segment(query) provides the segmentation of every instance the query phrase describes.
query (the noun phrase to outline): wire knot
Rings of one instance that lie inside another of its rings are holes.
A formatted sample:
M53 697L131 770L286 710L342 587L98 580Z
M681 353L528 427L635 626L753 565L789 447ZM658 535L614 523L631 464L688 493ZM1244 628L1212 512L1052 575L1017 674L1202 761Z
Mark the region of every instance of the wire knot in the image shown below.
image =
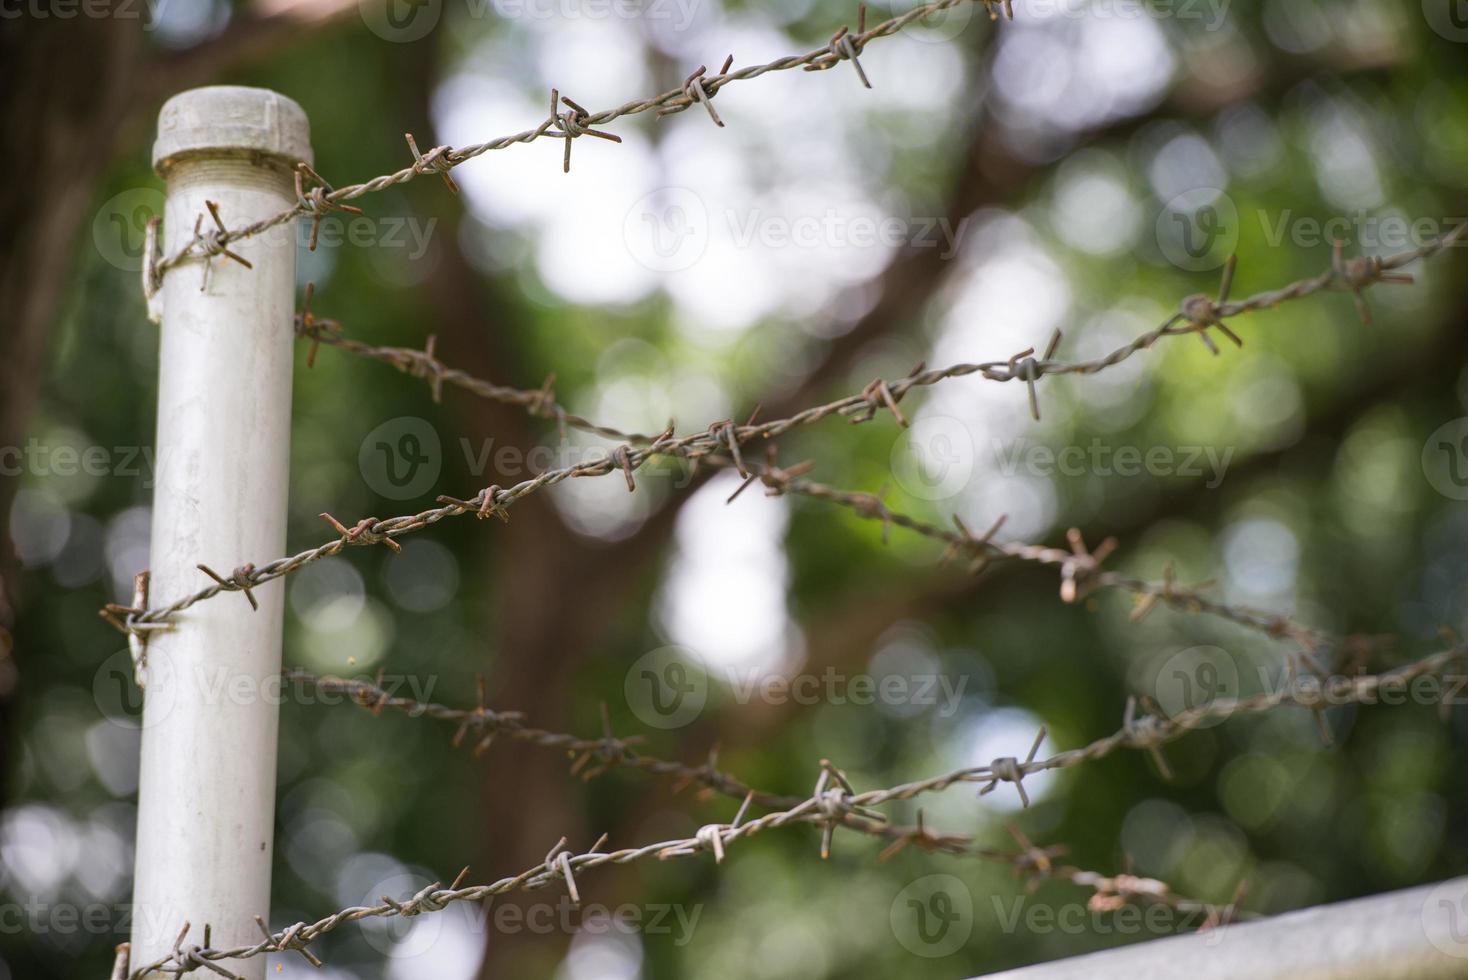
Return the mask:
M886 818L880 812L858 805L855 801L854 788L845 774L828 759L821 759L821 770L810 801L819 810L823 820L821 850L821 858L828 860L835 829L854 815L878 825L885 824Z
M976 536L958 514L954 514L952 519L958 530L958 537L952 540L941 559L945 563L965 552L970 556L969 572L976 575L985 570L998 548L993 542L994 537L1007 521L1007 515L1000 515L984 534Z
M1074 603L1084 596L1087 587L1098 574L1102 563L1119 546L1116 538L1108 538L1093 551L1088 549L1079 530L1072 527L1066 534L1073 554L1061 563L1061 584L1060 595L1063 603Z
M1000 380L1023 380L1027 387L1032 418L1036 421L1041 419L1036 386L1038 380L1046 374L1052 366L1051 362L1063 336L1062 332L1058 329L1053 332L1042 359L1035 359L1035 347L1028 348L1012 356L1007 363L1007 374L996 375Z
M255 915L255 921L274 951L279 952L297 951L314 967L319 968L324 964L308 948L309 939L302 938L301 933L308 928L306 923L298 922L286 928L278 939L271 933L262 917Z
M696 104L700 104L705 108L715 125L723 129L725 125L713 105L711 100L718 90L718 84L705 77L707 72L707 67L701 64L685 81L680 98L658 109L657 116L661 117L681 112ZM727 75L733 61L733 55L729 54L719 72L718 78Z
M710 424L706 436L717 446L721 445L727 449L738 473L746 480L751 477L743 458L740 446L739 425L731 418ZM752 423L754 415L750 417Z
M308 251L316 251L321 223L328 214L333 211L359 215L365 214L361 208L340 203L329 198L335 189L306 163L302 161L297 164L293 175L298 206L304 212L312 216L312 226L308 244ZM307 179L316 185L309 190L304 189Z
M434 403L441 403L444 374L444 366L435 358L436 335L430 335L426 341L424 351L405 351L406 371L410 376L428 381Z
M364 518L351 528L347 528L329 513L320 513L320 517L328 522L339 534L343 543L348 546L368 546L382 543L395 552L401 552L401 546L385 532L377 530L380 521L374 517Z
M1216 328L1237 346L1243 347L1243 340L1223 322L1229 313L1227 305L1237 267L1237 255L1231 255L1223 268L1217 301L1212 300L1206 294L1197 294L1186 297L1180 304L1180 314L1189 324L1212 354L1218 355L1220 351L1207 332L1211 328Z
M571 853L567 846L567 839L563 836L547 855L543 865L545 872L552 878L563 878L566 883L568 892L574 905L579 906L580 898L570 859Z
M1173 725L1159 710L1138 714L1139 703L1137 697L1129 697L1124 712L1122 729L1129 744L1145 750L1149 753L1162 776L1166 779L1171 779L1171 771L1161 750ZM1148 702L1153 708L1158 708L1149 697Z
M882 407L887 408L901 427L908 428L910 424L898 407L898 403L906 392L905 389L894 395L887 381L881 378L876 378L863 389L861 396L867 405L865 414L851 419L853 423L869 422Z
M184 941L191 927L186 921L171 950L173 963L176 968L171 971L177 976L200 969L204 969L230 980L241 980L238 976L213 962L206 954L213 952L211 946L211 927L206 923L204 930L204 944L192 944L184 945Z
M587 135L617 143L622 143L621 137L611 133L592 128L589 124L591 115L588 110L569 98L560 96L558 90L553 88L551 94L549 119L545 125L549 127L559 127L558 131L547 128L548 135L565 139L563 163L563 172L568 173L570 169L572 141L579 136ZM557 106L562 103L567 107L567 111L559 111Z
M1033 763L1048 731L1041 727L1023 764L1016 757L1002 757L993 760L987 767L989 780L979 792L980 797L992 792L1002 781L1014 784L1024 807L1028 808L1030 801L1023 785L1023 780L1027 774L1029 765Z
M818 807L824 816L833 821L838 821L851 811L851 794L838 785L826 790L816 798L818 802Z
M527 410L532 416L543 418L560 417L562 413L559 408L555 397L554 386L556 375L552 373L547 375L540 389L536 390L527 404Z
M1370 308L1364 297L1365 290L1376 283L1388 283L1410 285L1415 281L1412 275L1388 270L1385 258L1378 256L1362 256L1348 260L1344 258L1344 242L1337 240L1334 247L1332 269L1335 277L1353 296L1358 315L1364 324L1371 325L1373 320Z
M412 133L405 133L405 139L414 159L413 172L419 174L438 173L451 193L458 194L459 187L449 173L456 164L451 146L445 145L436 146L426 154L420 152Z
M235 569L227 579L206 565L199 563L196 567L215 581L221 591L244 593L253 610L258 611L259 605L251 590L258 584L255 575L255 567L251 562Z
M633 746L643 744L642 736L619 738L615 735L608 706L604 701L601 706L602 737L588 746L571 766L572 775L580 773L583 779L588 781L597 777L625 762L637 758ZM598 760L599 764L590 768L585 768L592 759Z
M432 912L441 911L448 903L438 898L437 894L441 889L441 882L434 882L424 888L398 907L398 911L401 916L410 917L426 912Z
M1184 299L1181 305L1181 312L1186 319L1195 324L1210 325L1218 318L1218 306L1205 294L1195 294Z
M694 839L698 842L698 846L714 853L716 862L721 864L725 857L723 834L726 826L716 823L701 826L696 833Z
M234 237L227 229L220 215L217 202L206 200L205 204L208 212L215 226L215 231L203 232L204 213L199 214L194 225L192 247L197 247L204 260L200 292L206 291L210 279L212 268L211 258L222 256L226 257L248 269L253 269L253 264L227 247Z
M828 45L829 54L826 59L806 66L804 70L809 71L827 70L840 62L849 60L853 65L862 84L868 89L873 88L859 60L859 56L864 47L866 9L864 4L859 7L857 32L853 35L848 26L844 26L832 36Z
M869 519L881 521L882 527L882 536L883 544L887 544L889 540L890 528L893 515L880 494L864 493L853 493L850 498L851 509L860 516ZM885 488L881 491L885 494Z
M469 500L463 500L447 495L439 495L435 502L456 506L467 512L474 512L477 519L496 517L505 523L509 523L509 515L505 504L499 500L499 495L504 492L496 485L491 485Z

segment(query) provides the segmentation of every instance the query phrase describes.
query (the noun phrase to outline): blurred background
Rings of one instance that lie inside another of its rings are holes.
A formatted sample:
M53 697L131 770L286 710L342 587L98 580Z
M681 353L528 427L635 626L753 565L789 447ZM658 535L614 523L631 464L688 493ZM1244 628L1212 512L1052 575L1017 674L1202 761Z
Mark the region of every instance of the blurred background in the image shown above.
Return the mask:
M867 47L868 92L851 69L773 73L720 91L721 130L700 110L610 123L623 144L579 139L566 175L555 139L492 152L457 169L458 197L432 177L362 198L363 220L336 214L298 264L317 312L371 342L420 348L432 333L444 361L492 381L536 388L549 374L570 409L626 430L687 432L755 408L771 419L929 364L1003 359L1064 329L1060 358L1095 358L1155 326L1238 254L1237 297L1322 271L1338 237L1352 254L1391 254L1451 230L1468 208L1468 20L1454 1L1018 2L1010 24L969 3ZM144 226L164 200L149 159L158 108L169 94L204 83L256 84L290 95L309 113L318 172L343 184L408 164L402 133L458 146L535 127L553 87L595 110L677 87L697 65L752 64L822 46L855 6L823 0L471 0L117 4L96 16L40 0L7 12L0 55L6 171L0 238L0 432L4 541L0 979L102 976L128 929L139 732L123 642L95 610L131 598L133 574L147 565L158 338L138 289ZM454 521L406 538L402 554L357 548L268 586L287 590L285 664L350 677L385 672L404 692L467 708L483 674L491 703L551 729L598 735L603 701L619 734L646 734L649 752L698 764L718 744L721 767L766 790L807 795L826 756L866 790L1026 751L1042 722L1055 752L1111 733L1130 693L1168 699L1166 664L1203 657L1251 694L1279 672L1290 646L1216 621L1160 610L1133 624L1125 595L1062 606L1053 569L940 565L942 546L810 500L731 494L738 479L705 472L691 479L578 479L522 501L509 524ZM1233 322L1243 349L1176 338L1097 377L1045 378L1037 424L1021 387L957 378L903 401L914 428L827 420L781 438L781 461L817 460L814 477L944 524L954 512L976 529L1008 514L1000 539L1062 544L1068 527L1122 542L1112 566L1155 580L1171 560L1181 581L1215 580L1215 594L1344 633L1399 637L1377 668L1431 652L1441 627L1468 628L1468 459L1437 459L1441 430L1468 415L1468 293L1459 249L1412 268L1418 284L1374 289L1370 327L1334 292ZM326 967L272 956L271 975L370 978L972 975L1197 927L1183 915L1137 930L1085 912L1085 891L1057 880L1031 894L1006 866L907 850L879 864L880 842L842 833L822 863L815 829L795 826L736 844L727 860L654 861L581 875L582 897L639 925L597 929L548 891L383 926L345 926L314 945ZM1332 749L1303 710L1229 721L1170 747L1171 780L1135 751L1027 783L1028 811L1009 786L978 800L964 787L922 801L929 825L1010 848L1009 824L1083 868L1158 876L1187 896L1223 903L1247 880L1246 911L1265 914L1462 875L1468 868L1468 714L1414 704L1328 712ZM501 742L476 759L445 724L296 694L282 704L273 926L454 878L488 882L539 862L557 837L622 846L691 834L737 805L629 771L582 782L555 752ZM329 539L317 514L388 517L526 477L502 451L548 447L557 466L609 445L449 388L438 405L421 381L325 346L309 371L298 349L290 490L292 551ZM896 924L902 891L930 874L954 875L971 903L964 942L935 958ZM701 670L707 703L669 730L633 696L633 667L667 648ZM375 445L421 436L432 476L405 490L373 463ZM941 681L933 698L856 703L840 684L892 676ZM824 678L809 699L749 694L768 676ZM495 924L504 904L541 909L548 928ZM1073 929L1014 920L1031 908L1076 912ZM910 8L894 0L869 9L868 24Z

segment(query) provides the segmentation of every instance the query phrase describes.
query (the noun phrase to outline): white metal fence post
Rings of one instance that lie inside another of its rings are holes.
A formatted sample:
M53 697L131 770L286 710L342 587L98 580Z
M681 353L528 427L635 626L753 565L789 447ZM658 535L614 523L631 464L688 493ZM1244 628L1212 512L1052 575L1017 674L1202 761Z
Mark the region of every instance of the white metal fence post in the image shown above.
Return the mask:
M1237 980L1461 980L1468 975L1468 880L1468 876L1417 888L1300 910L1256 921L1231 924L1211 930L1146 941L1109 950L992 974L974 980L1100 980L1114 977L1129 980Z
M268 917L272 860L283 589L274 583L185 610L171 631L154 633L149 641L144 704L132 934L133 970L169 954L185 920L193 925L185 944L202 943L206 923L216 947L259 941L254 915ZM174 267L162 283L160 369L151 559L152 595L177 597L199 587L203 562L227 577L244 561L285 551L296 246L290 224L228 246L253 268L222 254ZM215 229L212 208L232 228L267 217L295 204L290 168L311 158L308 121L298 104L266 89L210 87L183 92L166 102L160 114L153 164L168 183L164 234L166 255ZM263 978L265 959L261 956L228 967L247 980Z

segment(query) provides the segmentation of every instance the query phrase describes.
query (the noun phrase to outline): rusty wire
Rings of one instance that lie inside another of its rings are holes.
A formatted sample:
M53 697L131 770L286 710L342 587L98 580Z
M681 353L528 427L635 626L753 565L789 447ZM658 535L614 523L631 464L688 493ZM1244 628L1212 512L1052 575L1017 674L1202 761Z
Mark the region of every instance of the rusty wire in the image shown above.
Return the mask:
M486 708L484 682L479 680L477 704L472 708L457 708L394 694L375 681L321 675L302 669L288 669L282 675L286 681L311 685L317 692L342 695L375 715L386 709L459 724L452 744L463 745L467 734L474 734L476 756L486 750L497 736L564 752L572 760L572 773L588 780L618 767L676 778L679 787L695 783L738 800L751 799L762 807L790 808L801 802L798 798L760 791L718 768L718 750L711 751L705 763L696 766L641 753L641 736L616 737L603 706L603 734L595 738L547 731L525 725L523 713ZM1167 717L1154 702L1129 701L1120 730L1085 747L1038 761L1033 757L1044 739L1038 737L1027 760L1000 759L965 771L962 780L908 784L939 790L956 781L986 781L990 791L1001 780L1015 783L1027 805L1021 782L1025 775L1100 759L1123 747L1149 750L1164 774L1168 768L1155 750L1192 730L1226 716L1265 713L1288 705L1316 710L1347 703L1367 703L1385 686L1403 684L1427 675L1443 678L1445 669L1468 654L1468 645L1458 645L1387 672L1345 675L1288 670L1286 681L1273 691L1240 699L1221 698ZM901 787L877 802L914 796Z
M1453 247L1468 231L1466 223L1432 242L1387 256L1373 256L1345 259L1338 243L1330 268L1318 274L1236 301L1227 300L1237 266L1236 257L1225 265L1218 301L1199 294L1181 300L1178 311L1155 328L1097 359L1070 362L1053 359L1063 335L1057 330L1051 337L1044 357L1036 358L1032 347L1003 360L929 370L921 364L906 377L890 381L875 379L863 392L774 421L737 427L733 432L738 442L774 437L837 413L864 422L878 409L889 410L900 425L908 424L897 403L912 389L975 374L994 382L1022 381L1027 385L1033 417L1040 419L1036 383L1046 375L1095 375L1155 346L1162 338L1197 334L1215 355L1219 351L1207 332L1217 328L1240 346L1244 342L1224 321L1332 289L1350 292L1365 323L1371 322L1362 293L1376 283L1411 283L1411 277L1395 270ZM424 349L373 345L346 337L341 322L315 316L310 309L310 286L307 302L296 318L296 333L311 342L308 364L312 364L321 343L385 364L428 382L437 402L446 383L492 401L526 408L533 415L555 419L563 431L567 427L635 445L648 445L662 437L631 432L595 422L568 411L554 399L552 374L539 389L524 389L490 382L446 365L434 355L435 338L430 335Z
M497 737L560 751L571 759L571 773L589 780L615 768L636 770L656 776L674 776L680 786L697 784L740 800L752 795L753 801L764 808L790 806L799 800L756 790L718 768L718 749L711 749L704 764L695 766L641 754L642 736L616 737L603 707L603 734L596 738L553 732L525 725L522 713L496 711L486 707L484 680L479 678L477 704L472 708L456 708L397 695L381 687L381 679L371 681L318 675L302 669L288 669L281 674L287 682L307 684L320 693L343 695L356 704L378 715L386 709L458 724L452 743L456 746L472 741L475 756L487 750Z
M745 465L750 474L735 496L755 481L761 482L769 495L797 494L847 508L861 518L895 526L947 545L944 561L965 557L976 574L995 559L1008 559L1060 568L1060 596L1067 604L1077 602L1095 590L1113 589L1132 593L1136 604L1131 618L1138 622L1160 604L1185 613L1210 615L1275 637L1296 641L1308 655L1325 648L1355 647L1372 641L1367 637L1342 637L1299 623L1281 614L1220 602L1205 595L1212 583L1184 586L1176 583L1171 565L1165 568L1161 582L1151 582L1101 569L1102 564L1117 547L1116 539L1108 538L1093 550L1086 545L1078 528L1067 531L1068 549L1017 542L998 542L993 539L1003 522L1002 518L982 535L976 534L955 514L952 530L892 509L879 494L843 490L797 476L798 467L783 469L771 462ZM733 467L732 460L712 456L709 465Z
M820 827L822 854L827 857L835 830L840 828L889 839L888 857L904 842L932 851L1006 862L1025 874L1063 878L1093 891L1091 907L1105 912L1129 901L1162 901L1182 910L1205 912L1208 925L1226 921L1233 907L1207 905L1178 897L1161 881L1129 875L1108 876L1054 864L1056 848L1039 849L1017 834L1019 854L977 846L970 835L933 832L920 822L916 827L895 826L875 807L964 784L982 784L981 795L1004 783L1012 783L1027 804L1022 781L1029 775L1101 759L1124 747L1146 750L1158 756L1163 745L1212 720L1233 715L1265 713L1289 705L1317 711L1334 705L1375 703L1384 689L1429 676L1442 677L1450 666L1468 657L1468 645L1456 643L1450 648L1382 673L1320 680L1295 673L1279 689L1236 699L1217 699L1172 716L1140 710L1136 699L1129 700L1120 730L1085 746L1042 758L1037 755L1047 733L1041 729L1026 759L1004 758L891 787L858 793L839 768L823 759L812 796L748 820L749 793L732 822L705 824L694 836L604 852L605 834L587 851L573 855L562 837L538 865L488 884L463 887L466 867L447 889L436 882L401 900L384 896L381 905L348 907L311 923L298 923L272 934L260 919L263 940L253 945L216 950L209 945L207 924L204 944L185 944L191 927L186 923L170 955L133 973L140 978L154 971L180 976L202 967L233 978L218 962L294 950L318 964L307 944L342 924L372 917L412 916L439 910L454 902L475 901L514 891L541 889L563 881L574 903L580 902L575 873L606 864L625 864L653 857L664 859L710 854L720 861L731 844L770 828L800 823ZM433 715L426 704L420 714Z
M963 364L937 370L916 369L906 377L890 382L877 378L860 393L768 422L722 420L690 435L675 438L673 425L653 436L628 433L569 414L555 401L549 381L539 389L520 389L488 383L447 367L433 356L431 342L425 350L374 347L343 338L339 325L314 317L307 306L298 318L298 331L314 343L328 343L424 377L437 391L447 382L488 398L520 406L572 426L625 442L606 457L546 471L510 487L490 486L468 500L442 496L440 507L384 520L365 518L349 529L323 513L340 537L309 550L260 565L241 565L228 577L210 573L216 584L157 608L109 605L102 614L125 632L160 628L177 613L220 593L249 590L324 557L335 556L348 546L382 544L395 549L394 539L448 518L470 513L507 519L507 508L522 497L565 480L622 471L633 489L635 470L658 456L695 460L726 450L742 476L750 476L739 446L757 439L769 439L836 414L858 422L871 420L880 410L890 410L900 424L907 424L897 402L912 389L975 373L994 381L1024 380L1030 390L1032 408L1038 417L1034 388L1043 375L1095 374L1155 345L1162 337L1205 332L1224 319L1267 308L1336 286L1358 294L1410 262L1436 255L1457 242L1468 229L1468 224L1429 244L1389 256L1345 261L1339 257L1325 273L1238 301L1213 303L1203 312L1194 296L1182 304L1189 314L1177 313L1162 325L1100 359L1081 362L1038 361L1028 349L1003 362ZM1053 356L1059 333L1049 346ZM1231 264L1224 279L1231 280Z
M405 135L414 163L395 172L360 183L334 187L311 171L297 169L297 174L315 184L308 192L297 179L297 203L288 209L243 227L202 234L197 227L193 238L176 253L152 263L147 281L156 284L169 269L185 260L222 254L229 243L252 237L304 215L317 223L331 210L347 210L342 203L412 180L424 174L440 174L454 191L450 170L487 152L543 138L565 139L564 168L569 173L572 141L585 134L619 142L621 138L593 127L654 109L660 117L703 105L722 127L710 100L725 86L772 72L800 68L807 71L823 71L850 60L864 85L871 87L857 57L869 42L898 33L912 23L940 11L969 3L981 3L996 20L1000 9L1012 20L1011 0L932 0L865 30L865 5L859 7L859 29L854 33L843 26L828 43L803 54L787 56L767 63L731 70L732 56L718 75L709 76L704 68L694 73L684 85L649 98L631 101L610 109L592 113L553 89L547 118L533 129L457 148L442 145L422 153L410 133Z

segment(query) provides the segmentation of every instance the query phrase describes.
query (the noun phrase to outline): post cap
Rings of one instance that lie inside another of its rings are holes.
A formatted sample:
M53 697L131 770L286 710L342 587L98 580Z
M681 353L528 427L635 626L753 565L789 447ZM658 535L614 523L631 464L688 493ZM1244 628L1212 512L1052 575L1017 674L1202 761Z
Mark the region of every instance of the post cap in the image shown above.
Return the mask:
M209 86L187 90L168 99L160 110L157 136L153 149L153 165L160 176L165 172L169 160L182 154L206 151L251 151L281 158L292 164L298 161L313 163L308 119L303 109L293 100L268 89L239 86Z

